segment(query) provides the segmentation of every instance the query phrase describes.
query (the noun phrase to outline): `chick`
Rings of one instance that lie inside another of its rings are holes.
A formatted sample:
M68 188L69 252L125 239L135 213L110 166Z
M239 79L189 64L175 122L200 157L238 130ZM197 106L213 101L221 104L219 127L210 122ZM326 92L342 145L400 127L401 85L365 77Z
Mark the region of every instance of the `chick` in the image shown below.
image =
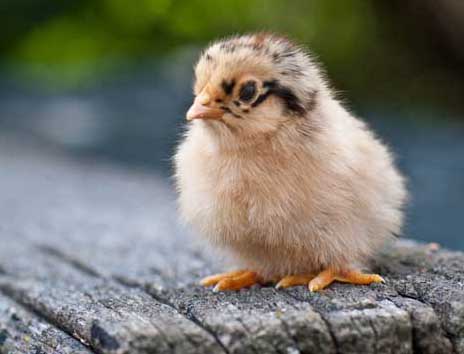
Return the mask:
M276 282L278 288L307 284L311 291L317 291L336 281L358 284L367 284L384 281L379 275L362 273L363 268L378 249L395 234L399 234L402 223L402 207L407 197L403 179L394 166L392 155L363 122L352 116L336 99L319 67L307 52L280 36L259 33L230 38L214 43L203 52L195 68L194 103L187 112L188 128L175 156L176 180L180 213L185 221L191 224L214 245L230 254L240 270L206 277L201 283L206 286L215 286L214 290L237 290L257 283Z

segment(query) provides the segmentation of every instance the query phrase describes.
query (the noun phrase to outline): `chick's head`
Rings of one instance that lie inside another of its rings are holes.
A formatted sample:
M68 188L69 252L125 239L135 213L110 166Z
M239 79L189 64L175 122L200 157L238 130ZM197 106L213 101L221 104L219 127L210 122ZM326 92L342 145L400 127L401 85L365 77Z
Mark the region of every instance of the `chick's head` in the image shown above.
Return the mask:
M195 68L194 102L187 113L187 120L201 119L208 125L223 126L238 133L254 135L273 131L287 121L300 117L305 117L315 106L318 94L325 86L324 81L317 67L308 54L285 38L267 34L253 34L238 37L234 37L214 43L203 52Z

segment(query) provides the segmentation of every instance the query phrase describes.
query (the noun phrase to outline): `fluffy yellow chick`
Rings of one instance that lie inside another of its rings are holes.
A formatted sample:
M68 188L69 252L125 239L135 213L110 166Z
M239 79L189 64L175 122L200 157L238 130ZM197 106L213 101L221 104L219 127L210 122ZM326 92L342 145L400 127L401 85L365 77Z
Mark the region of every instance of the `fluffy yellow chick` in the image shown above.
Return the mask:
M257 283L276 282L278 288L305 284L312 292L322 289L335 281L362 284L384 281L378 274L365 274L361 271L371 257L395 234L399 233L402 222L402 207L406 199L405 182L394 166L392 155L363 122L351 115L335 98L318 66L304 50L279 36L259 33L226 39L213 44L203 52L195 68L194 102L187 114L188 128L175 156L176 178L180 211L184 220L192 225L213 244L231 254L240 270L211 276L201 280L204 286L215 286L214 290L237 290Z

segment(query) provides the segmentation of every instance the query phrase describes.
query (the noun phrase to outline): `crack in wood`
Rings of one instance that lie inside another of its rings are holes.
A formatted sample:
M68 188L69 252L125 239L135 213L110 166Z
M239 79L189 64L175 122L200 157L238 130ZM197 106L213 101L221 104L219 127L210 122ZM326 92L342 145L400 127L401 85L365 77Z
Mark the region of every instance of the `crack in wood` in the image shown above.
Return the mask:
M250 330L245 324L241 318L236 318L236 320L240 323L242 327L249 336L252 334ZM252 342L250 348L255 354L259 354L258 350L257 349Z
M297 352L301 352L302 351L300 346L297 340L293 334L291 332L289 327L287 323L284 319L281 319L281 325L285 332L292 341L295 349Z
M450 341L450 343L452 347L452 352L453 354L457 354L458 352L455 342L456 340L456 336L448 331L441 318L437 312L433 304L431 304L423 300L420 296L418 297L411 296L411 295L405 292L401 291L401 289L396 289L401 297L411 299L417 301L430 308L437 317L443 335L445 335ZM413 336L413 344L415 340ZM412 285L414 287L415 287L413 283Z
M335 335L334 331L330 322L325 316L324 314L317 311L315 312L318 313L320 317L325 324L332 341L335 349L335 354L341 354L340 350L340 346Z
M409 317L409 320L411 324L412 343L413 354L414 353L419 353L421 352L421 348L419 346L417 339L417 333L416 328L413 323L413 319L412 314L408 311L406 311Z
M36 245L37 249L38 249L46 254L54 257L68 264L74 268L87 275L92 277L99 278L105 278L101 274L94 269L90 267L76 258L64 253L60 250L54 247L47 245Z
M18 296L14 290L7 285L0 282L0 293L21 308L32 316L36 316L38 320L42 321L48 325L56 330L61 332L72 340L85 346L88 351L92 353L97 354L89 344L84 340L80 337L76 336L74 332L68 330L52 319L48 316L42 313L32 306L20 296ZM48 346L48 343L40 341ZM50 348L54 350L57 348Z
M230 354L229 350L221 340L218 335L215 331L213 331L210 327L203 323L192 313L184 313L177 308L172 302L170 302L168 298L165 298L148 291L142 286L138 286L151 296L156 300L172 308L178 313L211 335L224 352L226 354Z
M339 350L339 345L336 338L335 333L334 333L329 320L326 318L323 312L319 311L313 306L311 306L312 310L317 314L325 325L326 328L335 349L335 354L341 354ZM281 293L293 300L299 301L303 301L291 293L286 291L284 291Z

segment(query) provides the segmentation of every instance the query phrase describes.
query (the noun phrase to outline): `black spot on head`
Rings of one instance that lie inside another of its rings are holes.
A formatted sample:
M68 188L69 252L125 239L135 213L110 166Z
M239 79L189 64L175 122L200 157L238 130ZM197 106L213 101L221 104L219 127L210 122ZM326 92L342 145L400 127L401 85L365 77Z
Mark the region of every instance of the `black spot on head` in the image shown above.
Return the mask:
M300 115L305 114L306 110L298 97L294 93L290 88L283 86L276 80L270 80L263 83L263 87L268 89L265 93L261 95L253 102L252 107L255 107L262 103L271 95L273 95L282 99L286 107L286 109L293 113Z
M214 102L218 103L222 103L224 101L222 99L218 98L214 100L216 101Z
M235 106L239 107L241 104L239 101L234 100L233 102Z
M283 100L288 110L298 115L304 115L306 111L303 105L298 97L294 93L290 88L282 86L278 84L272 89L272 93Z
M205 58L207 61L211 61L212 60L212 56L210 54L206 54L205 57Z
M103 328L98 325L96 321L92 324L91 331L91 339L96 342L103 348L109 350L115 350L119 348L120 346L117 340L103 329Z
M277 85L277 80L268 80L263 82L263 87L271 89Z
M256 82L254 81L246 81L241 87L239 92L239 96L240 100L244 102L248 102L252 100L255 96L257 91L256 88Z
M226 95L231 95L232 92L235 85L235 80L231 80L230 82L223 80L221 84L221 86L224 91Z
M277 85L272 89L272 93L283 100L288 110L299 115L303 115L306 111L302 104L300 100L290 88L283 86Z

